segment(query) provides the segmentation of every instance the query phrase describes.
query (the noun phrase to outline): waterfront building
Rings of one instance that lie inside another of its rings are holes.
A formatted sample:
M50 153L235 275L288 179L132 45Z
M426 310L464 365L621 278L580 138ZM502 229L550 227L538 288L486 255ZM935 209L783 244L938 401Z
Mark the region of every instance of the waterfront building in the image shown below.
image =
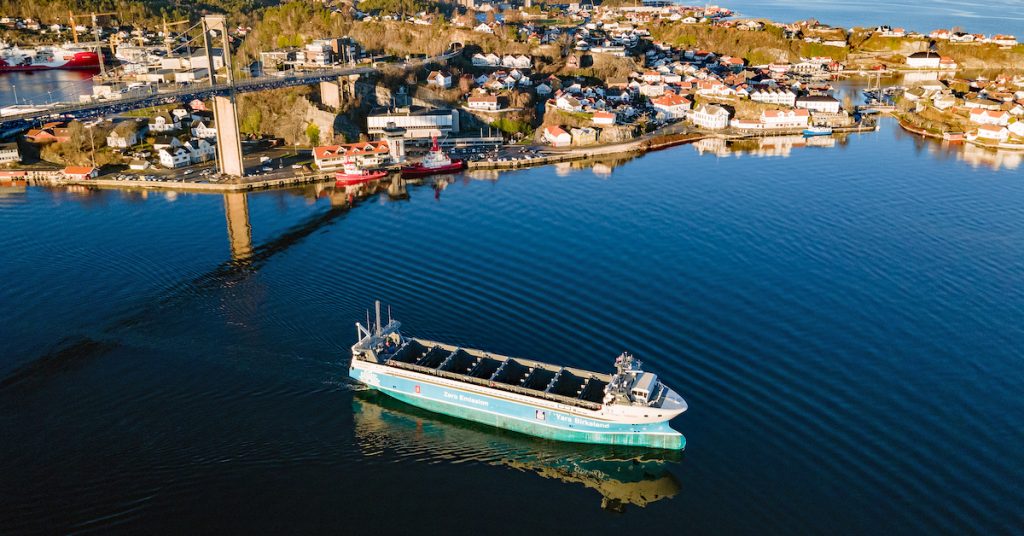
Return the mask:
M96 168L88 166L69 166L64 168L62 172L65 178L75 180L79 180L95 178L99 174Z
M788 128L801 128L806 127L810 118L809 110L805 109L791 109L789 110L766 110L762 112L761 119L766 128L777 128L781 129Z
M719 106L704 104L695 109L691 115L691 119L694 124L699 127L709 129L723 129L727 127L729 123L729 114L727 110Z
M838 113L841 107L840 102L832 96L824 95L805 95L797 98L794 105L798 108L808 109L813 111L831 113Z
M979 125L974 133L968 135L968 140L977 140L1001 143L1007 141L1009 135L1009 131L1006 127L1002 127L994 125Z
M405 138L410 139L425 139L435 136L443 137L453 132L458 132L459 118L457 110L447 109L432 109L416 106L410 106L390 110L380 109L374 110L367 117L367 132L371 137L380 138L389 125L406 129Z
M387 163L390 157L390 150L386 141L369 141L347 144L320 146L313 148L313 154L315 163L319 169L324 170L340 168L343 164L350 160L360 167L369 168L376 167Z
M906 62L908 67L913 68L919 68L938 69L940 65L941 57L937 52L929 51L920 51L907 56Z

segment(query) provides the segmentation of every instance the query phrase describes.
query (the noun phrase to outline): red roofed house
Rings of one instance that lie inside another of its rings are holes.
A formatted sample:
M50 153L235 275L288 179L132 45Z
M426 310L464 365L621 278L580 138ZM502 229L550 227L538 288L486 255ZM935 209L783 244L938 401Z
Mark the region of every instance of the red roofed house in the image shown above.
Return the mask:
M314 147L313 152L314 159L318 168L322 170L339 168L349 160L362 167L375 167L387 163L390 157L388 142L381 140L338 145L322 146Z
M979 108L972 108L969 115L971 122L979 124L1005 126L1009 123L1010 115L1008 112L1001 110L987 110Z
M557 147L569 146L572 140L570 134L560 127L558 126L549 126L544 128L543 136L552 146Z
M672 93L668 93L662 96L651 100L653 108L663 113L668 118L673 119L685 117L686 112L690 109L691 102L687 99L677 94Z
M63 173L66 179L81 180L95 178L98 174L96 168L88 166L69 166L64 168Z
M802 128L807 126L810 115L809 110L805 109L792 109L788 110L766 110L762 112L761 121L766 128Z
M973 135L969 134L967 139L972 141L980 139L985 141L1004 142L1009 138L1009 131L1004 127L992 125L981 125L977 127L977 131Z
M601 111L593 112L592 121L595 125L603 126L607 126L614 125L616 118L616 114L611 112Z

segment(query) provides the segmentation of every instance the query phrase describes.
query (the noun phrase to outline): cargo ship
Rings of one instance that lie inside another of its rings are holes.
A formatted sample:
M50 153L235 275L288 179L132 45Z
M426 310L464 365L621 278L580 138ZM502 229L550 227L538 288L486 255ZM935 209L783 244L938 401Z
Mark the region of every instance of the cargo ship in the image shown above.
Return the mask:
M358 342L353 346L349 374L353 379L413 406L526 434L559 441L683 450L686 438L668 425L669 421L687 410L686 401L651 373L643 370L640 362L626 352L616 358L614 373L608 374L526 359L510 357L402 335L399 321L390 319L382 326L380 304L376 303L376 323L356 323Z
M34 48L23 48L0 44L0 72L49 70L54 69L99 69L99 54L95 51L81 48L68 44L61 46L42 46Z
M453 160L444 152L440 148L437 142L437 138L434 136L430 150L421 162L401 168L401 175L406 178L418 178L437 174L454 173L462 170L465 166L465 162L460 159Z

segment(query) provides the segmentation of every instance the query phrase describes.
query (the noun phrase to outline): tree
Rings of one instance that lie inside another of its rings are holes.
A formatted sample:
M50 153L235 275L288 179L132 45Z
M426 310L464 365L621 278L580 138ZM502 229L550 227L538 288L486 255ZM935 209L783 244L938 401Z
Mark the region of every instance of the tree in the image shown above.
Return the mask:
M262 132L262 112L257 108L251 108L245 115L241 123L240 128L241 133L254 137L259 136Z
M312 146L317 146L320 142L320 131L319 126L314 123L309 123L307 126L305 131L307 139Z

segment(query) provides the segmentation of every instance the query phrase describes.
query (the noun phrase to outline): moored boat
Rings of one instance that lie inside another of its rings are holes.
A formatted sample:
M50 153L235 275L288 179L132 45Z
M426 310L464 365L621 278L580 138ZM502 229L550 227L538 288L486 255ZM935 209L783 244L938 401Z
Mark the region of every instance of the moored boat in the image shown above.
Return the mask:
M833 132L832 128L828 126L811 126L803 130L803 135L807 137L816 136L820 136L831 135Z
M462 170L465 166L465 162L460 159L453 160L443 151L439 147L435 136L430 150L421 162L401 168L401 173L403 177L411 178L428 176L436 174L453 173Z
M96 51L78 47L74 45L66 44L62 46L42 46L34 48L23 48L2 44L0 48L0 72L21 71L32 71L56 69L86 69L99 68L99 56Z
M359 340L353 347L349 375L354 379L406 403L432 411L544 438L571 442L636 446L680 450L685 447L685 437L669 426L669 421L687 410L686 402L652 373L643 371L639 361L625 352L615 360L615 373L608 374L525 359L508 357L402 335L400 323L391 319L382 327L378 301L375 327L356 324Z
M335 173L336 184L340 186L349 186L361 184L380 179L386 176L388 172L384 170L368 170L361 167L352 162L347 162L343 165L343 169Z

